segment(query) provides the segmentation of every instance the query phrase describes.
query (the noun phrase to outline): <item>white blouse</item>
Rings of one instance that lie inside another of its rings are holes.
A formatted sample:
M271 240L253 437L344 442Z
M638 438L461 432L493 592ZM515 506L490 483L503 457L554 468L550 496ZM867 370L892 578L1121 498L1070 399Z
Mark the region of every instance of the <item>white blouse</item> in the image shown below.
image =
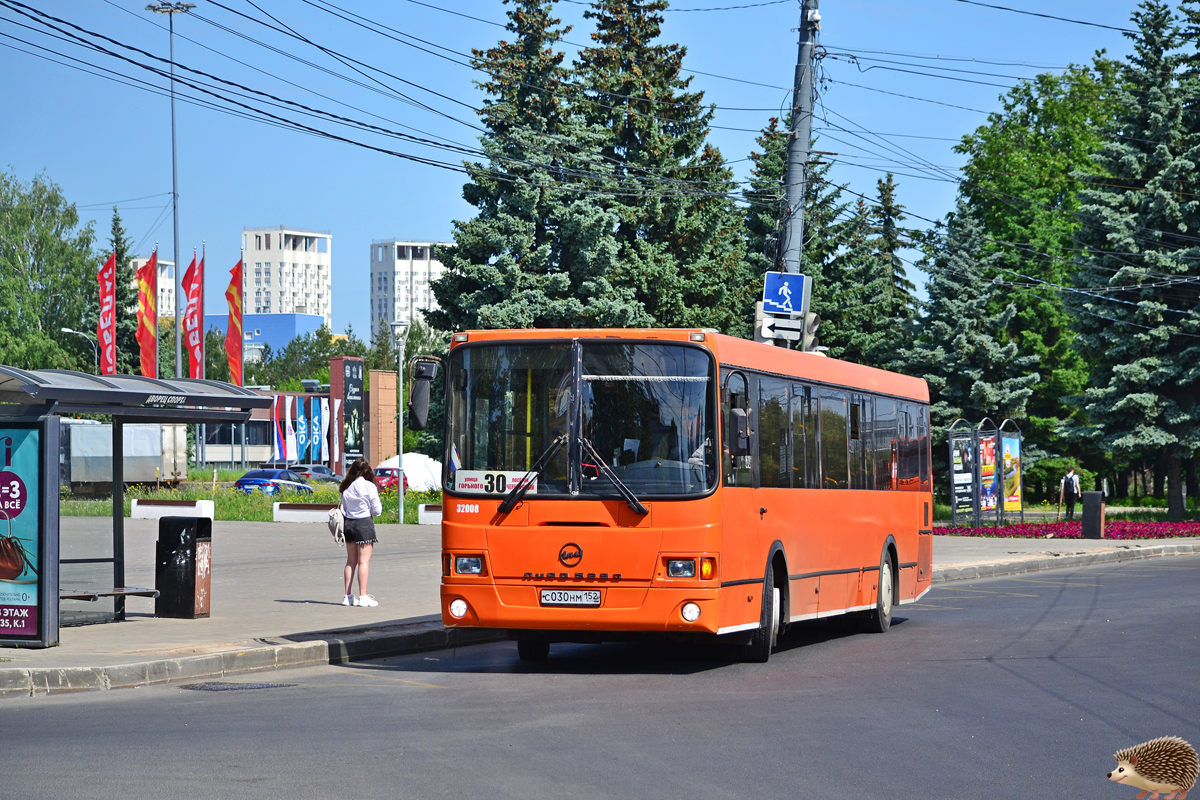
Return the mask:
M382 505L376 485L360 476L342 494L342 503L345 516L350 519L359 519L378 516L382 513Z

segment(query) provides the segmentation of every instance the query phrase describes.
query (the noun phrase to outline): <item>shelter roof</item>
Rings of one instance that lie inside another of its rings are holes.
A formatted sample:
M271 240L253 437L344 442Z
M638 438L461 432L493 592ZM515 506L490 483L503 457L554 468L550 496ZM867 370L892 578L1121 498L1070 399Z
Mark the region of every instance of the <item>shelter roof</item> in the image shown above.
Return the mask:
M129 375L98 376L67 370L23 370L15 367L0 365L0 403L10 403L22 406L42 406L42 413L64 414L87 413L132 418L149 422L199 422L244 421L252 409L270 407L271 398L229 383L209 380L176 378L158 379Z

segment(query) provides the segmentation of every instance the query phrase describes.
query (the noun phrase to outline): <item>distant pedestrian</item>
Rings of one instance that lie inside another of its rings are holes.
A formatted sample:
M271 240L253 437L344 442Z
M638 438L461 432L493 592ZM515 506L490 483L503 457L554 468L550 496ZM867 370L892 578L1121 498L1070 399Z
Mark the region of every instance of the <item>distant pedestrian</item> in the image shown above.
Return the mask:
M370 558L377 539L373 518L383 512L373 469L365 459L358 459L352 463L340 485L342 504L345 520L344 528L347 559L344 571L344 586L345 596L342 604L347 606L374 607L379 604L367 591ZM355 598L351 592L354 574L357 568L359 596Z
M1060 496L1065 502L1067 510L1067 521L1073 520L1073 514L1076 501L1081 495L1081 491L1079 477L1076 473L1072 464L1060 482Z

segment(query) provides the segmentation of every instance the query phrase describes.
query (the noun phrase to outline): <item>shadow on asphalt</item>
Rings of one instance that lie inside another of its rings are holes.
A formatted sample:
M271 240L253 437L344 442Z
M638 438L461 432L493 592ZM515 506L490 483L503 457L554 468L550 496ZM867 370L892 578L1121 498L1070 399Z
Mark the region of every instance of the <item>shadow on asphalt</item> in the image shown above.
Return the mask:
M345 664L347 669L423 673L486 673L590 675L636 675L697 674L741 663L739 648L727 645L680 642L616 642L599 644L557 643L551 645L549 658L543 662L526 663L519 660L515 640ZM860 632L849 620L834 618L830 620L813 620L792 624L785 635L780 638L772 657L849 637L872 635ZM902 625L907 619L894 616L892 627Z

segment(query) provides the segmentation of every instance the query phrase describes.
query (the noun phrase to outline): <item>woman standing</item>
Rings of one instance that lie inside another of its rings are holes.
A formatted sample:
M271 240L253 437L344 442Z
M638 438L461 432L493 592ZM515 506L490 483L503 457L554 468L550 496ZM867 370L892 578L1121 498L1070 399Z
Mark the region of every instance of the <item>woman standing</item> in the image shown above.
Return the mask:
M344 584L345 596L342 604L347 606L374 607L379 604L367 591L370 559L374 545L377 541L373 518L383 512L373 469L365 459L358 459L352 463L340 487L345 523L344 529L347 559L344 571ZM359 597L355 598L350 592L356 567L358 572Z

